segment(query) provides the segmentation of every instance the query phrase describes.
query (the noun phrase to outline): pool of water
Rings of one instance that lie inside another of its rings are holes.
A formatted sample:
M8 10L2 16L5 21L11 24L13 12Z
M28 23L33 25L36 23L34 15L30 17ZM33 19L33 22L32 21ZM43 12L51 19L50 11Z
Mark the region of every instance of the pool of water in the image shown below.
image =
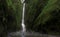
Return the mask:
M8 36L9 37L60 37L60 36L52 35L43 34L32 32L25 32L23 35L22 32L11 32L13 33L9 33Z

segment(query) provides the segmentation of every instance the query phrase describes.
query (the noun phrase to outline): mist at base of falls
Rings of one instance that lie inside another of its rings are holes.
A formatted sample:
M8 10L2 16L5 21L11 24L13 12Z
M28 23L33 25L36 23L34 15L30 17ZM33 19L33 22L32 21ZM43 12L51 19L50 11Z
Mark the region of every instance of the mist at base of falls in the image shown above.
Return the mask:
M16 31L18 32L13 32L8 34L8 37L9 37L60 37L56 35L51 35L45 34L41 34L37 32L24 32L26 33L22 35L22 31ZM23 36L23 35L24 35L25 36Z

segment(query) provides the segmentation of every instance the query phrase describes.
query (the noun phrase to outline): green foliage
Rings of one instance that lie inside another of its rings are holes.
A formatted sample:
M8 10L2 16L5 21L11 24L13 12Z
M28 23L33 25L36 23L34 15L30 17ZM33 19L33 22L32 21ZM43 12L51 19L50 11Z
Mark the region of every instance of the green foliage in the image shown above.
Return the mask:
M21 21L22 9L22 5L20 1L21 0L1 0L0 3L0 27L1 25L0 30L0 37L5 37L5 34L8 32L10 32L20 30L21 26L20 27ZM2 36L3 34L4 36Z
M43 9L41 13L36 20L35 25L37 23L39 26L40 23L44 23L49 19L51 19L51 12L57 8L56 4L57 6L57 0L49 0L47 4ZM38 20L40 22L37 22Z
M25 14L25 22L28 30L29 28L33 30L41 32L42 31L43 33L49 33L49 32L53 32L51 29L51 28L53 29L55 29L56 32L59 31L59 28L60 27L59 24L58 24L59 22L58 21L56 22L56 20L53 20L54 19L56 18L57 20L60 20L58 19L60 17L59 12L60 12L60 3L59 3L60 1L59 0L33 0L33 1L30 0L30 1L28 1L28 3L26 4L26 14ZM54 21L55 21L55 24ZM57 28L56 25L57 25ZM50 21L50 20L52 20ZM52 26L52 27L51 27ZM59 27L58 26L59 26ZM57 29L57 30L56 30Z
M16 20L15 23L16 24L16 28L18 28L19 27L20 28L20 24L21 24L22 4L21 4L20 0L6 0L7 3L7 6L8 6L8 10L12 10L12 14L15 17ZM11 12L10 12L11 13ZM11 14L10 14L11 15ZM14 25L13 25L14 26Z

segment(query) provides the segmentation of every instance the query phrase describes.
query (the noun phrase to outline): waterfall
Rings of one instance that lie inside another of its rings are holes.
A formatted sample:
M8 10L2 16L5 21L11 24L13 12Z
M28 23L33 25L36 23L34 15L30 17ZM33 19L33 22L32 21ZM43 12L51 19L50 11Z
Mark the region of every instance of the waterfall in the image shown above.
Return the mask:
M24 18L25 8L25 0L21 0L22 5L23 3L23 7L22 18L22 25L21 23L22 27L22 37L24 37L24 34L26 30L24 22Z
M22 27L22 31L20 33L20 31L9 33L8 32L8 37L10 37L16 35L14 36L19 35L20 36L21 34L21 37L25 37L26 27L25 29L24 19L25 7L25 0L21 0L22 6L23 4L22 16L22 21L21 25Z

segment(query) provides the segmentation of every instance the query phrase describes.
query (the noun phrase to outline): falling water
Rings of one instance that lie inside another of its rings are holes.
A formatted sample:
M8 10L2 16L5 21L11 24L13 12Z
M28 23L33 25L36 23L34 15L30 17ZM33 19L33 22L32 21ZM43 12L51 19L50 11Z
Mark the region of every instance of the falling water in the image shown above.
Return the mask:
M21 23L22 27L22 37L24 37L24 34L26 30L24 22L24 18L25 8L25 0L21 0L22 5L23 3L23 7L22 18L22 25Z

